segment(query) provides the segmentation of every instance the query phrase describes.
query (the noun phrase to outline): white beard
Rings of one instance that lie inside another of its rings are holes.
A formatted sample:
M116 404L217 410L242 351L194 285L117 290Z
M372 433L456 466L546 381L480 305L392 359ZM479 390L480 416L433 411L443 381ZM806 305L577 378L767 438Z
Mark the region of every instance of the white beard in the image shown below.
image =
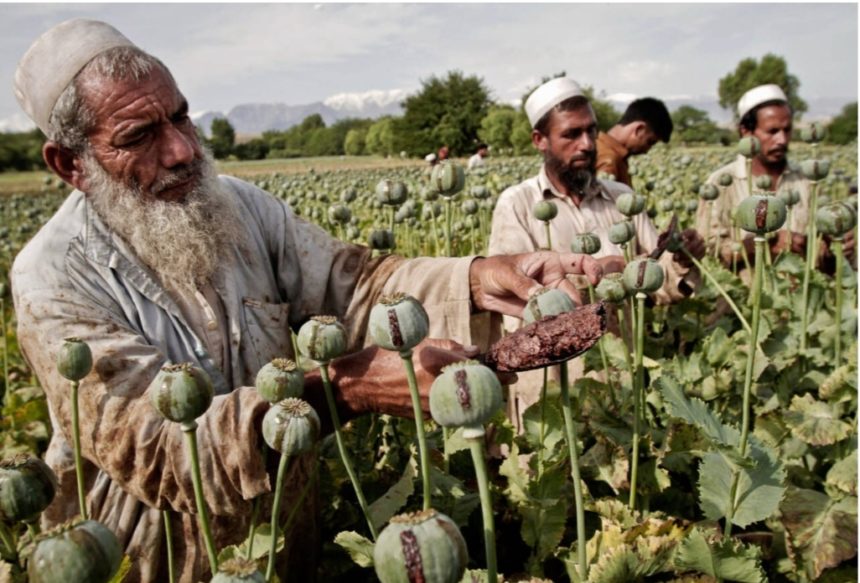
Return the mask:
M86 194L96 212L107 226L124 240L143 263L150 268L163 283L182 293L193 294L202 285L209 281L234 245L244 248L244 236L235 203L219 182L211 156L207 155L196 164L200 173L199 184L180 202L167 202L145 194L136 186L127 186L109 175L91 154L85 154L83 161L87 183ZM163 187L180 181L182 177L169 177L153 188L157 192Z

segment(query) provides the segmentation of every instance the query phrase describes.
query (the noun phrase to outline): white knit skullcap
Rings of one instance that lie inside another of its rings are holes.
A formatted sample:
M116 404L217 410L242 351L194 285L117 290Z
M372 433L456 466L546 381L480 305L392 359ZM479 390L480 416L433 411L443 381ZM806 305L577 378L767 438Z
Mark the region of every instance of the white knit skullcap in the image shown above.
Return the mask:
M40 36L30 47L19 62L14 78L14 93L21 107L43 132L47 134L50 116L58 99L80 70L97 55L108 49L135 45L113 27L103 22L84 19L72 19L64 22L52 28Z
M748 112L757 106L770 101L780 101L788 103L788 99L782 89L777 84L765 84L753 88L747 91L740 99L737 106L739 119L744 117Z
M554 107L567 99L577 96L585 96L580 86L570 78L564 77L557 77L543 84L533 91L526 101L525 110L530 123L533 129L544 115Z

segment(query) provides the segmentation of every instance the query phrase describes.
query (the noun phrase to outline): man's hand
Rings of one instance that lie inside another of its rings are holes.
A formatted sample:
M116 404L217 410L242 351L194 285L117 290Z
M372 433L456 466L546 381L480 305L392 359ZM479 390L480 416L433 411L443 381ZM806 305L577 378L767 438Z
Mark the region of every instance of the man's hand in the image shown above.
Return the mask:
M795 254L804 255L806 247L806 235L792 232L785 229L780 229L777 233L776 237L770 240L770 246L772 255L776 255L785 251L790 251Z
M622 273L626 266L626 262L622 256L616 255L610 255L597 259L597 260L603 271L604 275L611 273Z
M578 305L582 303L580 296L574 285L567 279L566 275L585 275L594 286L598 283L603 274L603 270L598 261L587 255L546 251L512 255L503 255L474 259L470 269L470 279L471 299L478 310L488 310L521 318L523 308L531 295L542 287L557 288L567 293Z
M694 257L698 260L702 259L706 252L706 245L704 240L701 236L695 229L689 228L681 232L678 236L681 245ZM690 269L694 267L693 263L687 255L681 251L673 253L673 260L683 268Z

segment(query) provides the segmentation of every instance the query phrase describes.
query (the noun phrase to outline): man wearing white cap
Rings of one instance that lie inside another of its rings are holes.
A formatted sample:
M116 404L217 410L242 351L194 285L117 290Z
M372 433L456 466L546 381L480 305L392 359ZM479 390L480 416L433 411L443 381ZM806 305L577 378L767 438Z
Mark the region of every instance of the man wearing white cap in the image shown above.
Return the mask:
M216 175L211 159L202 149L188 115L188 105L167 68L106 23L77 19L60 24L37 39L20 61L13 86L20 105L48 137L42 152L48 167L76 189L16 258L11 275L21 349L47 394L54 432L45 458L59 478L58 496L42 516L46 527L77 515L68 384L56 371L56 358L64 338L77 337L90 344L94 370L80 382L80 423L88 515L110 527L132 559L132 570L124 581L168 581L161 510L170 510L177 581L208 580L208 562L197 526L190 467L179 425L159 418L146 391L162 365L189 361L209 374L217 395L197 427L205 497L218 549L243 540L255 497L271 492L274 483L261 454L260 422L269 406L252 387L257 371L273 358L291 354L290 330L315 314L336 314L346 325L352 354L331 363L343 418L374 411L409 416L413 410L397 353L362 348L369 310L382 294L403 291L421 300L430 317L432 335L469 341L469 316L474 309L518 313L532 291L545 284L576 294L565 275L586 272L596 284L601 269L588 257L547 253L515 257L406 260L392 256L372 260L369 249L342 243L294 215L287 205L248 183ZM318 550L318 493L312 490L287 536L289 581L313 581ZM475 353L451 341L427 340L415 350L419 381L425 394L441 366ZM316 461L312 453L291 465L284 515L295 505ZM324 410L319 375L307 373L304 397L320 411Z
M620 271L624 265L622 248L609 240L608 233L613 224L627 219L616 208L615 201L620 194L631 191L629 187L618 182L598 179L595 174L597 125L593 111L579 84L566 77L559 77L545 83L534 90L525 103L525 110L531 124L533 145L543 154L544 162L538 175L503 191L494 210L489 247L489 254L531 252L547 246L545 224L534 216L533 209L537 203L545 200L554 202L559 214L550 222L550 234L553 250L567 250L576 234L593 233L601 239L601 249L596 255L606 271ZM697 284L697 274L692 272L686 257L680 254L664 254L660 260L666 272L665 285L656 295L657 300L665 303L685 297ZM541 374L519 373L520 380L512 389L508 415L516 421L528 406L537 401L542 383ZM657 245L657 232L645 212L633 217L636 234L634 255L650 252ZM694 256L702 257L704 251L703 241L694 230L687 230L681 235L684 243ZM519 320L505 317L505 327L510 330L519 326ZM582 366L577 359L572 366Z
M792 208L790 224L780 230L778 236L770 240L773 254L786 248L801 254L805 247L810 182L798 171L792 170L788 164L787 155L791 138L793 113L786 96L778 85L768 84L755 87L744 93L738 103L739 133L741 137L755 136L761 144L761 151L750 161L753 180L760 176L770 176L771 182L770 191L777 193L795 191L800 195L800 202ZM709 246L719 246L719 255L726 264L732 264L734 230L731 212L749 193L745 158L739 154L735 161L714 172L706 181L720 188L720 197L712 204L700 204L697 213L697 230L709 233ZM720 187L720 179L725 176L731 176L731 185ZM752 235L744 242L748 247L748 256L752 255Z

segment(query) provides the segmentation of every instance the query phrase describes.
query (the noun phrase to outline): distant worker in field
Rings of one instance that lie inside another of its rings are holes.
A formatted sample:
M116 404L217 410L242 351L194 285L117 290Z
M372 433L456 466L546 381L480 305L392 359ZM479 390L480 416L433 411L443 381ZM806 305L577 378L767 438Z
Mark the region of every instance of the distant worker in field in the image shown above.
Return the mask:
M793 111L783 90L774 84L756 86L745 93L738 102L737 110L739 121L738 129L740 137L755 136L761 144L761 151L751 159L751 171L754 181L763 176L770 176L770 185L765 188L754 185L754 190L764 190L775 193L796 191L800 200L792 209L790 222L771 241L771 253L789 249L796 253L805 253L810 183L799 171L789 168L787 156L793 127ZM706 182L717 187L720 193L714 204L700 204L697 213L697 229L702 233L707 233L709 247L718 246L721 259L725 264L731 264L735 239L732 211L749 193L745 157L739 153L734 161L712 173ZM753 255L752 235L744 239L748 257Z
M446 144L439 149L437 156L437 163L448 159L449 155L449 148Z
M630 156L645 154L659 141L669 143L673 129L673 123L664 102L653 98L647 97L632 101L619 121L606 132L599 132L597 139L597 155L596 170L612 176L617 181L632 186L628 168L628 160Z
M485 165L485 159L488 154L488 145L484 143L480 143L475 154L471 156L468 162L468 169L471 170L481 167Z

